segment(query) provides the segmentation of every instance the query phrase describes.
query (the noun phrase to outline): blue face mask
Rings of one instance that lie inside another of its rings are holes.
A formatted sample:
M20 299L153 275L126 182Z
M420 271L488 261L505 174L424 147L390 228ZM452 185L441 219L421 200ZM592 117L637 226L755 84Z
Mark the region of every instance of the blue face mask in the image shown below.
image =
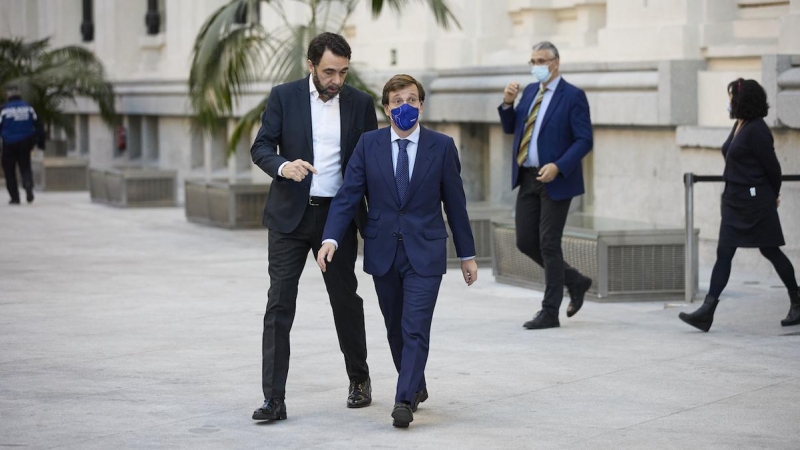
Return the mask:
M412 106L406 103L390 111L391 113L392 120L398 128L404 131L407 131L414 127L418 120L419 116L419 109Z
M728 114L731 114L732 110L731 105L728 101L727 105L726 109L727 109Z
M547 65L534 65L531 69L531 74L540 82L546 82L550 78L551 74L549 70Z

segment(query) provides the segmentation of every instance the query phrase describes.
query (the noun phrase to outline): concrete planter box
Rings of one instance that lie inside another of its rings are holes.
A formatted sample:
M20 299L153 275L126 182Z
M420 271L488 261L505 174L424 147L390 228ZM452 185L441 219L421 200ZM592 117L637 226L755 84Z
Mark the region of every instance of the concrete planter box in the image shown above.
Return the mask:
M107 169L89 168L89 188L92 201L120 207L149 207L176 206L177 190L177 172L173 170L163 170L151 168L121 168Z
M197 180L185 180L185 206L186 216L189 221L203 224L232 229L243 228L256 228L262 226L263 209L269 192L270 185L266 184L244 183L231 183L220 180L211 181Z
M77 158L46 157L41 159L34 159L32 162L32 169L35 187L39 190L46 191L80 191L87 190L88 185L87 180L87 176L88 160Z
M653 225L597 218L577 214L569 217L563 236L562 247L565 261L595 281L587 294L601 300L682 300L685 292L684 230L677 228L658 228ZM545 284L544 271L516 248L516 234L513 221L493 222L494 265L493 270L498 282L544 290ZM696 242L700 230L695 230L694 238Z
M476 255L475 259L478 264L493 262L492 243L492 221L506 221L510 219L513 207L509 206L498 206L485 203L469 203L467 207L476 248ZM448 261L449 265L460 265L461 259L457 256L454 241L448 225L447 223L448 234L451 234L448 240Z

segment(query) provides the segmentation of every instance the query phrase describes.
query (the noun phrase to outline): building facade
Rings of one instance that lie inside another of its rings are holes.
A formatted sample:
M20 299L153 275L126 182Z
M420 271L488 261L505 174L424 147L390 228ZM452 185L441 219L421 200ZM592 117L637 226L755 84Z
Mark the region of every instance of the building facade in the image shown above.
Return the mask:
M511 138L502 133L496 111L505 85L513 79L523 84L533 81L527 66L532 43L548 39L560 48L563 78L587 91L595 134L595 150L584 160L587 192L574 207L591 214L670 227L684 227L684 172L719 175L724 165L719 149L733 125L726 112L726 84L738 77L757 79L766 88L771 109L767 121L773 130L778 157L786 174L800 174L800 0L449 0L461 27L439 28L424 2L413 3L400 16L388 9L375 20L363 0L343 30L353 48L353 61L377 89L394 73L408 73L422 80L428 91L423 122L454 137L460 149L469 200L512 206L515 193L509 189ZM241 144L237 154L229 158L224 151L227 133L213 135L192 130L186 84L194 39L202 23L226 0L4 0L0 5L0 36L28 38L51 37L52 46L82 45L94 51L104 63L116 88L118 110L124 117L128 140L126 151L117 149L113 132L104 125L91 104L81 101L69 108L75 115L77 137L70 147L75 156L88 158L93 166L138 164L178 170L181 178L218 177L268 182L268 178L250 163L248 141ZM713 261L719 222L720 183L696 185L695 224L701 230L700 260L707 265ZM800 182L784 184L780 211L790 259L800 261L800 203ZM240 113L255 105L270 86L267 79L241 100ZM296 0L282 2L290 21L306 21L306 8ZM259 20L268 28L278 20L274 9L263 3ZM770 269L759 257L736 260L759 272Z

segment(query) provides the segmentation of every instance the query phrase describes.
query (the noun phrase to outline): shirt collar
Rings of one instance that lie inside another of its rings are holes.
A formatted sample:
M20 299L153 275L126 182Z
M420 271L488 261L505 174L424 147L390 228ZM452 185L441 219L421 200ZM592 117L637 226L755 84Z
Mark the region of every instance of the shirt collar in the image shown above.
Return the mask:
M309 87L310 91L311 99L315 101L320 98L319 97L319 93L313 81L313 77L309 74L308 78L309 82ZM339 95L341 94L337 94L333 99L329 100L329 103L331 100L338 103Z
M558 85L561 80L561 75L558 75L557 77L553 79L550 83L547 84L545 90L548 91L554 92Z
M414 144L418 144L420 134L421 126L418 125L416 128L408 137L402 138L395 132L394 127L393 129L390 125L390 129L391 143L399 139L406 139L414 143Z

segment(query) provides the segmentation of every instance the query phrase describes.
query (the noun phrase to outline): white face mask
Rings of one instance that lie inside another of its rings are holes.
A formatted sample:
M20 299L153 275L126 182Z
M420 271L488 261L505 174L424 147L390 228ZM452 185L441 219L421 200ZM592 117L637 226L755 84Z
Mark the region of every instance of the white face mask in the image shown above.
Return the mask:
M730 102L728 102L726 106L726 107L728 114L730 114L732 110Z
M540 82L546 82L550 78L551 74L549 70L548 65L534 65L531 69L531 74Z

